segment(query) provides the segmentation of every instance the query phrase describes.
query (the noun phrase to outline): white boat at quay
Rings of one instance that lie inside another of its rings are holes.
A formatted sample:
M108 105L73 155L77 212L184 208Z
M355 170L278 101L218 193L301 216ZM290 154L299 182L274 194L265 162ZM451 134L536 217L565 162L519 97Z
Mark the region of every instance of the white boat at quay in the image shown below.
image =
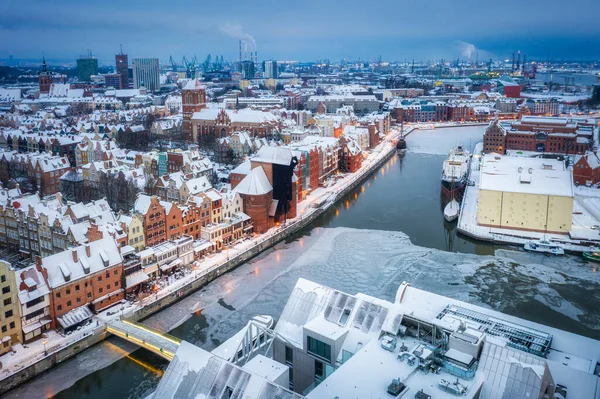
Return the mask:
M433 130L435 129L435 125L433 124L418 124L417 127L417 129L422 130Z
M540 239L535 241L530 241L524 244L524 249L528 251L534 252L547 253L557 255L564 255L564 250L562 246L558 244L545 240Z
M444 218L449 222L451 222L457 219L459 215L460 209L460 204L454 199L453 199L445 206L444 211Z

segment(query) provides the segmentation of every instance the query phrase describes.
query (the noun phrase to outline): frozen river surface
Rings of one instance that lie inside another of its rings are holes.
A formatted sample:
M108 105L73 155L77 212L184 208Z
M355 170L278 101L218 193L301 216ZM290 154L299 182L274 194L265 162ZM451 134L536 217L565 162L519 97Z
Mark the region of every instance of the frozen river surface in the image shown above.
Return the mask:
M270 251L211 283L206 287L146 321L148 325L164 330L171 330L172 334L210 350L239 330L255 314L270 314L277 320L298 278L303 277L351 293L361 292L392 301L400 282L407 281L417 287L461 300L491 308L598 339L600 335L600 298L593 294L600 289L600 276L591 265L576 258L556 258L508 250L497 250L495 256L454 253L412 245L405 233L347 228L316 228L310 234L289 242L280 244ZM138 350L132 359L123 359L95 373L55 396L59 398L82 397L99 397L98 392L112 392L113 397L142 398L155 386L166 362ZM90 368L107 365L111 356L116 358L126 355L131 347L117 348L118 342L108 342L77 357L78 361L61 366L48 374L54 376L51 380L42 378L12 393L7 397L28 397L37 383L64 388L77 380L81 373L89 374ZM107 381L123 380L128 382L107 385Z

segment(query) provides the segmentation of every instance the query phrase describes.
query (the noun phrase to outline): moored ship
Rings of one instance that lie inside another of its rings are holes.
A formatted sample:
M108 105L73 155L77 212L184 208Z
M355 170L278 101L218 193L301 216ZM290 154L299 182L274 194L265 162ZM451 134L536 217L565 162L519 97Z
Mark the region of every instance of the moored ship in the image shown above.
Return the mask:
M534 241L530 241L524 244L524 249L531 252L536 252L547 253L557 255L564 255L564 248L560 245L549 241L545 239L541 239Z
M589 251L584 251L582 255L587 260L600 263L600 249L596 247L590 247Z
M399 150L406 150L407 148L407 146L406 141L404 137L400 137L397 142L396 145L396 149Z
M458 146L456 150L452 151L449 155L447 160L444 161L441 179L442 192L453 198L460 200L464 191L467 181L469 162L470 158L468 152L464 151L462 147Z

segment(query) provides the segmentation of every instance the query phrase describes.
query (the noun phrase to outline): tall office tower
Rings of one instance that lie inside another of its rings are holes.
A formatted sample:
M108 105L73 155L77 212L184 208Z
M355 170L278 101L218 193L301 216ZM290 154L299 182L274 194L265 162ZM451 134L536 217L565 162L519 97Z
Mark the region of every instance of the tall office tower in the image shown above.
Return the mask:
M242 61L240 64L240 71L243 75L244 78L248 79L252 79L255 77L255 73L254 62L252 61Z
M123 53L121 48L120 54L115 55L116 69L116 73L120 75L121 79L120 78L121 89L128 89L129 87L128 59L128 55Z
M264 76L266 78L277 78L278 76L278 71L277 62L273 60L267 60L263 62Z
M138 89L143 86L149 91L154 92L158 92L160 89L159 62L158 58L133 58L132 60L134 88Z
M81 82L85 82L90 81L90 76L98 74L98 60L92 56L91 51L88 51L88 55L82 56L77 60L78 80Z
M108 88L112 88L117 89L121 88L121 75L117 73L112 73L110 74L105 74L103 75L105 80L105 87Z
M39 83L39 88L40 94L47 94L49 93L52 82L52 78L51 73L48 72L46 63L45 58L43 58L42 71L39 75L38 79Z

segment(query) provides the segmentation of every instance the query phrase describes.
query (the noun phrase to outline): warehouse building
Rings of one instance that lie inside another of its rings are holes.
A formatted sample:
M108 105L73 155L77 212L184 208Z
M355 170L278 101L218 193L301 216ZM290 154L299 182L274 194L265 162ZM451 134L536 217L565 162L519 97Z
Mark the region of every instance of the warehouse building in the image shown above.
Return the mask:
M478 224L484 226L553 233L568 233L572 228L573 194L572 172L566 168L564 162L552 159L513 157L503 156L493 153L483 156L480 176L477 218Z

